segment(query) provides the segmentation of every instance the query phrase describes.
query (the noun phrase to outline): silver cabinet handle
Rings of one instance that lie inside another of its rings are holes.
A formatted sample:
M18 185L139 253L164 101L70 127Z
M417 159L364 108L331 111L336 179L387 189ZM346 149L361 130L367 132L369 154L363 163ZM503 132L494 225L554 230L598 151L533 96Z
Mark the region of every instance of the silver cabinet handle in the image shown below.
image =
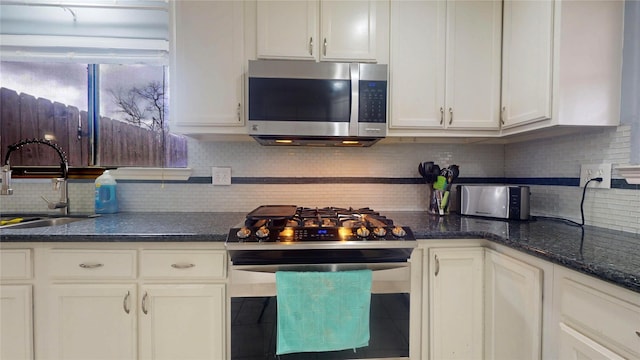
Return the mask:
M504 125L505 123L504 119L504 115L506 110L506 106L503 106L501 109L500 117L500 121L501 125Z
M241 103L238 103L237 110L237 117L239 122L241 122Z
M449 125L451 125L453 121L453 111L451 107L449 109L450 116Z
M309 44L309 52L312 57L313 55L313 39L314 38L310 37Z
M639 338L640 336L640 331L635 331L636 334Z
M147 291L146 293L145 291L144 297L143 295L141 306L142 310L145 315L148 314L147 306L146 306L148 295Z
M99 268L104 266L104 264L100 263L82 263L78 266L84 269L92 269Z
M442 107L440 107L440 115L441 113L440 120L440 124L442 125L444 121L444 108Z
M129 300L130 298L130 292L128 291L124 298L123 303L123 308L126 314L129 314L130 312Z
M189 263L175 263L171 265L172 268L179 269L186 269L195 267L195 264Z
M327 40L328 39L324 38L323 49L323 56L326 56L327 52Z
M435 274L433 275L438 276L440 268L439 259L437 255L435 255Z

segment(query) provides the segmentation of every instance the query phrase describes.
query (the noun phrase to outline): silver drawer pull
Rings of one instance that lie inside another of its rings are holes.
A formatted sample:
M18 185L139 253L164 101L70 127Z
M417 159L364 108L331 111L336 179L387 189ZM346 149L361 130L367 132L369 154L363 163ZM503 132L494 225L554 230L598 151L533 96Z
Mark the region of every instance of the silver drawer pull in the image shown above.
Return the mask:
M149 293L145 292L143 298L142 297L141 307L144 314L147 315L148 313L147 304L148 294Z
M195 267L195 264L189 263L175 263L170 266L176 269L186 269Z
M80 266L79 267L86 269L92 269L99 268L104 266L104 264L100 263L82 263L78 265Z
M129 314L130 312L130 307L129 302L130 296L130 292L128 291L124 298L123 303L123 307L126 314Z

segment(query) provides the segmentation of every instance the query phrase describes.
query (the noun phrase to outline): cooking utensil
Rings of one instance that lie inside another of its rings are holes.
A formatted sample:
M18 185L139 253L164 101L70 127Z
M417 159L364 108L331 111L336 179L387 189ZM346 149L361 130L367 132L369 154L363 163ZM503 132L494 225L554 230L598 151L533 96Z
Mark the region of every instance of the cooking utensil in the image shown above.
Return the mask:
M441 170L439 166L440 165L434 164L431 170L431 172L429 178L431 180L430 183L433 183L437 181L437 178L440 174Z
M292 217L296 214L297 206L291 205L263 205L255 209L248 214L247 213L247 218L252 220L267 219L284 219Z
M419 171L426 183L431 183L435 182L436 178L433 175L433 170L434 166L436 166L433 161L428 161L419 164Z
M436 181L433 185L433 188L437 190L445 190L447 186L447 181L445 177L443 176L437 176L437 180Z

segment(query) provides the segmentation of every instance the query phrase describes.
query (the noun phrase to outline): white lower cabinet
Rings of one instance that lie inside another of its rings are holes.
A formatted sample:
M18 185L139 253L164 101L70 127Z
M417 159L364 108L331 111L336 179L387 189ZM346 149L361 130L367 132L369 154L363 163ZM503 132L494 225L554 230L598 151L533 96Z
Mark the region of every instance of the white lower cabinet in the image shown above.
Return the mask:
M92 359L136 359L136 284L57 284L51 286L49 291L48 310L45 321L48 326L46 334L47 350L46 354L39 354L39 358L52 359L75 359L79 360Z
M555 292L553 309L556 317L559 334L558 345L558 357L564 359L640 359L640 298L639 294L564 268L557 267L555 272L554 287Z
M542 273L540 269L506 255L487 249L485 253L485 326L484 330L485 338L485 358L497 360L501 359L508 360L516 359L523 360L527 359L536 360L541 358L542 316Z
M178 284L172 285L159 284L141 286L142 294L140 321L140 359L191 359L195 360L206 359L225 359L225 318L223 309L225 308L225 284Z
M33 340L32 285L0 285L0 359L33 359Z
M599 360L602 359L619 360L623 360L624 358L615 353L579 332L563 323L559 323L560 333L558 340L559 346L559 359Z
M429 294L424 298L429 299L429 353L431 359L482 359L483 339L482 333L483 315L483 248L477 248L447 248L429 249L428 254L429 274L427 287Z
M0 254L0 359L21 359L34 359L33 332L33 279L32 249L1 249Z
M537 262L525 263L526 256L513 257L500 246L486 247L487 242L456 240L460 244L442 245L444 241L426 241L421 245L427 248L423 262L426 266L423 278L423 297L422 358L435 360L446 359L502 359L507 360L542 359L543 282L544 274Z
M137 248L132 244L130 249L51 249L43 251L42 262L48 264L46 271L46 287L42 299L41 311L37 319L41 327L39 359L117 360L126 359L170 359L217 360L226 358L226 254L225 250L195 249L168 250Z

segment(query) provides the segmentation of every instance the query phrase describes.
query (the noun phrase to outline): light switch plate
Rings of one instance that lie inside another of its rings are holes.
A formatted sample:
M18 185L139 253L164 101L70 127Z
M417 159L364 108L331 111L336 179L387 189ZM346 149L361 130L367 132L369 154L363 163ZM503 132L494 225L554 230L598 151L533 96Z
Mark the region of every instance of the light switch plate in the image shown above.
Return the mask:
M231 167L213 167L212 170L212 184L217 186L218 185L231 185Z
M589 184L589 188L611 189L611 183L612 163L604 163L602 164L581 164L580 181L580 187L583 188L588 180L593 178L602 177L602 182L593 181Z

